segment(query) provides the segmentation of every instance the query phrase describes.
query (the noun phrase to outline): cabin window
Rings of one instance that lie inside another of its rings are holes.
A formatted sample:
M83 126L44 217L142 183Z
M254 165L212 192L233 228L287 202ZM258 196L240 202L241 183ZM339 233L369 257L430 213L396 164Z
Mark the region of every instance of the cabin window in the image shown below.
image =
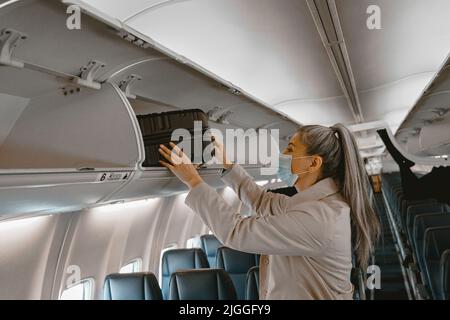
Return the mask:
M201 248L201 243L200 236L198 235L194 237L187 240L186 244L186 248Z
M92 298L92 293L94 285L94 280L92 279L84 279L86 280L81 280L80 283L73 285L69 287L61 293L60 300L91 300Z
M119 273L123 274L130 273L136 273L141 272L142 268L142 261L141 259L137 259L133 261L124 266L120 269Z

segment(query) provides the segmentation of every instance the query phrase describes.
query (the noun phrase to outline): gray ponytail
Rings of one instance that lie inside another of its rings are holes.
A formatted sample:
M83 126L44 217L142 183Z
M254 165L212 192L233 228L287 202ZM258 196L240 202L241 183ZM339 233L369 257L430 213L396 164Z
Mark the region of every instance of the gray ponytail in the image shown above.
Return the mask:
M351 209L351 217L353 233L353 244L359 266L365 270L368 264L370 256L373 251L375 242L378 238L380 233L380 225L379 220L372 206L372 201L368 178L366 174L363 162L358 152L356 141L352 133L343 124L337 124L330 128L322 126L303 126L298 131L301 140L307 147L307 151L309 155L318 155L322 157L323 162L322 179L330 177L335 179L340 189L342 196L349 205Z

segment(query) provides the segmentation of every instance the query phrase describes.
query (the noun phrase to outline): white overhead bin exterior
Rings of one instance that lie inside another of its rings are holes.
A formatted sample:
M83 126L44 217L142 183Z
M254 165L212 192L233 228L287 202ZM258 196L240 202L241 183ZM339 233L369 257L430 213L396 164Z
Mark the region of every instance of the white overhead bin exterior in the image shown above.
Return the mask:
M30 214L49 214L82 209L99 203L132 179L139 162L143 159L142 147L137 126L131 107L121 91L114 85L106 83L100 91L88 89L64 97L62 89L57 89L53 92L31 99L0 146L0 219L8 219Z
M83 89L79 92L65 95L62 89L55 87L53 92L32 99L17 121L2 145L0 151L0 170L65 169L74 171L89 168L97 169L106 168L135 168L143 158L142 147L137 138L139 133L132 109L121 91L113 84L104 84L102 90Z

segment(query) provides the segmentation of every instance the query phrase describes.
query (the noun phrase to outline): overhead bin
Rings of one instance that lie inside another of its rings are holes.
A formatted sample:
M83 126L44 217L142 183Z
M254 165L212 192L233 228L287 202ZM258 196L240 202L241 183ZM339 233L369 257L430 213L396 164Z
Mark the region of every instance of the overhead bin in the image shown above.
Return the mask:
M121 172L57 172L18 174L14 173L8 174L0 173L0 220L16 218L33 214L53 214L79 210L100 203L102 199L116 190L131 177L132 171L125 171Z
M0 220L32 214L44 214L77 210L99 204L112 193L131 180L139 162L144 160L139 129L134 113L122 91L115 84L102 83L101 75L137 59L160 55L155 51L148 51L124 41L103 24L93 19L83 16L81 30L69 30L65 25L67 17L66 8L60 1L29 1L12 2L0 11L0 26L2 45L11 31L28 35L11 51L14 67L0 63ZM95 61L99 62L100 68L95 71Z
M191 68L167 58L149 58L133 63L122 69L110 74L108 81L117 84L127 93L130 104L136 116L187 109L200 109L208 115L210 128L220 130L225 137L225 129L278 129L281 140L281 149L287 144L287 137L295 131L297 124L262 106L241 94L210 78ZM164 196L187 191L186 187L174 178L163 168L143 167L141 163L133 179L107 200L113 202L131 198L136 199L144 198L150 196ZM220 177L220 170L216 168L205 168L199 171L204 180L213 186L218 188L223 187ZM251 174L257 179L269 180L274 176L262 176L258 166L246 166Z
M111 74L108 81L119 85L133 76L141 80L136 80L129 86L130 102L137 115L159 112L163 112L184 109L200 109L209 114L211 122L224 123L229 126L247 129L252 128L280 129L280 136L291 134L296 127L296 123L284 118L279 114L263 106L241 94L216 81L211 79L187 66L166 58L149 58L132 64Z
M225 138L227 129L278 129L281 140L281 149L287 145L288 137L298 128L296 124L273 111L262 106L241 94L234 92L227 87L184 65L175 62L169 59L149 58L132 64L112 74L108 80L118 85L127 93L130 104L136 116L173 111L181 111L185 109L199 109L205 112L209 118L209 127L221 131ZM145 167L140 162L139 169L132 180L107 200L113 202L131 198L136 199L144 198L150 196L164 196L186 191L188 189L163 168ZM199 171L204 180L213 186L218 188L223 187L220 177L220 170L216 168L205 168ZM251 174L257 179L269 180L274 176L262 176L258 165L246 166ZM242 159L244 154L238 154Z
M54 91L31 99L0 146L0 170L38 169L69 169L73 171L87 169L115 168L119 169L134 168L141 157L135 123L127 107L127 102L119 90L110 84L105 84L101 90L81 89L61 84L62 89L55 87ZM74 92L68 94L66 90Z
M413 136L409 137L408 141L406 145L406 149L405 151L411 154L418 154L418 153L420 149L420 142L418 134L417 136Z
M422 128L420 135L420 149L427 152L427 154L438 156L441 155L448 155L449 151L450 143L450 119L447 119L447 121L443 123L438 123Z
M0 122L3 126L0 135L0 220L30 214L39 214L77 210L97 204L132 179L134 170L143 158L139 136L138 126L131 108L122 92L113 84L104 84L101 90L75 87L70 84L47 75L8 67L0 67ZM4 77L13 76L16 80L16 91L9 90Z
M42 1L32 0L10 3L0 11L0 31L10 30L27 36L10 52L13 63L0 63L0 220L26 215L65 212L118 201L164 196L187 190L166 168L143 168L145 157L143 139L136 115L197 108L209 115L210 127L223 131L234 128L249 129L278 129L283 149L297 124L256 101L234 88L193 67L186 61L182 63L114 25L105 25L105 19L82 15L81 30L69 30L66 26L66 6L57 0ZM199 171L206 182L216 187L223 187L217 168L205 168ZM254 178L267 180L273 177L260 175L259 164L247 167Z
M395 137L401 141L408 141L407 144L412 144L416 146L414 149L420 156L433 156L448 155L450 151L450 136L448 129L450 126L450 107L448 104L450 97L450 55L449 55L433 79L427 86L409 114L403 122ZM409 140L415 140L410 143Z

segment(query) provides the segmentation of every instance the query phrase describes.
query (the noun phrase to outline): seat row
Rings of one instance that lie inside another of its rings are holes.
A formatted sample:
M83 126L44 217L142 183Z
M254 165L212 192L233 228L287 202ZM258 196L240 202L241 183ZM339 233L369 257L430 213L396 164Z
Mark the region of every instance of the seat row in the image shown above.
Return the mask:
M388 174L383 176L383 193L386 199L393 217L394 222L402 240L410 254L403 263L415 272L418 272L418 278L428 291L428 296L434 299L450 299L450 207L444 203L440 203L433 199L417 200L406 199L403 193L400 174Z
M182 249L175 249L164 252L162 260L161 288L153 273L113 274L106 277L104 287L104 299L109 300L211 300L257 300L259 287L259 256L238 251L222 246L218 240L212 235L206 235L201 237L202 248Z

